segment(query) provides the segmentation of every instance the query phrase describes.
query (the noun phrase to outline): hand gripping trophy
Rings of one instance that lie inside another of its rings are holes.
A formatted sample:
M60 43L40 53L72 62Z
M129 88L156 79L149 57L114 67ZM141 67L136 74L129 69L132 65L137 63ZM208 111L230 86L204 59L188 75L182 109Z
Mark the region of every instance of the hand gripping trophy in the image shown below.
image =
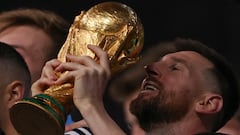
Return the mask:
M58 59L63 62L66 62L66 55L70 54L78 56L87 55L93 58L96 57L94 53L87 49L87 44L97 45L107 52L109 56L111 71L113 74L123 69L136 62L139 58L139 54L142 50L144 37L144 31L140 20L133 9L124 4L116 2L104 2L94 6L87 11L82 11L80 15L75 17L74 21L69 30L68 36L66 40L58 54ZM45 90L43 94L36 95L30 98L23 99L23 100L16 103L10 110L10 115L13 125L20 134L25 135L60 135L64 134L64 130L66 117L74 106L72 98L73 90L73 84L68 83L57 86L52 86L46 90Z

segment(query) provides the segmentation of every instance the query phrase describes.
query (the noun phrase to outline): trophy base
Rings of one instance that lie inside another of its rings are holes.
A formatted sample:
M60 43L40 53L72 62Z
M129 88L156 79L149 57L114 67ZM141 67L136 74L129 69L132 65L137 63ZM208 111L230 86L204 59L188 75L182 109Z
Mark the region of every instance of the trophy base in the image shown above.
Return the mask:
M17 102L10 110L10 115L13 125L18 132L22 135L63 135L64 133L65 126L65 122L59 113L59 111L57 114L56 110L48 105L42 101L38 99L32 98L27 99L29 100L25 100Z

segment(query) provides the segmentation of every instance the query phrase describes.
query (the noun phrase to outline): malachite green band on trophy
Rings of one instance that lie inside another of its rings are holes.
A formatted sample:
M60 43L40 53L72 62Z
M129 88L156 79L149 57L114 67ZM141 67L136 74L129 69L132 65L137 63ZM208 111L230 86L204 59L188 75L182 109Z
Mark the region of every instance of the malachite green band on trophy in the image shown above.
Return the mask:
M46 99L56 105L64 115L65 117L66 115L65 111L63 107L57 100L50 96L46 94L39 94L34 97L39 97L45 99Z
M62 127L64 127L65 123L64 122L61 118L54 110L55 109L53 109L44 102L41 102L41 100L34 98L26 98L23 100L27 101L31 101L29 102L35 103L41 106L50 112L54 117L55 118L56 118L58 122L59 122Z

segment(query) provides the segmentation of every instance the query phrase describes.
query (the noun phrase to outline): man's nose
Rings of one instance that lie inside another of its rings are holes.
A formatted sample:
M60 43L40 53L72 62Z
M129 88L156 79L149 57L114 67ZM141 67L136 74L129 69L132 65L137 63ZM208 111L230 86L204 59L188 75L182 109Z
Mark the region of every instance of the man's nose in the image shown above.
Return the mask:
M161 73L158 69L157 67L159 66L155 65L158 63L154 63L144 66L145 71L148 75L157 76L161 75Z

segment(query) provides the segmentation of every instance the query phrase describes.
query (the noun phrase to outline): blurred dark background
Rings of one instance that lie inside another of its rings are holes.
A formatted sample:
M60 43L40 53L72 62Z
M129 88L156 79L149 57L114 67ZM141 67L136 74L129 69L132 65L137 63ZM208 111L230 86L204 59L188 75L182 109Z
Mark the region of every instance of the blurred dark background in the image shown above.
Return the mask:
M238 59L240 55L238 48L240 41L240 1L236 0L114 0L126 4L133 8L137 13L141 19L144 26L145 34L145 44L143 50L162 41L170 40L176 37L187 37L199 40L204 43L205 43L214 48L228 58L233 64L235 69L238 70L240 66ZM80 11L89 9L92 6L98 3L106 1L107 0L50 0L46 1L42 0L0 0L0 11L3 11L16 8L25 7L37 8L51 10L61 15L70 22L73 22L74 17L80 13Z

